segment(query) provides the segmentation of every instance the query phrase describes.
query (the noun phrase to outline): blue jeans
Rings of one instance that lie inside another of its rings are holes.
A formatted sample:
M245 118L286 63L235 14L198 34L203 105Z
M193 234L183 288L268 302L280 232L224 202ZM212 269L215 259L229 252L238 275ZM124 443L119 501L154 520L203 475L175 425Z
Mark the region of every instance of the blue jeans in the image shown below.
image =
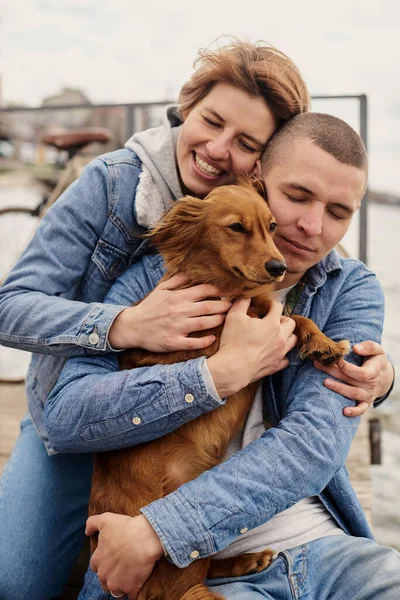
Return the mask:
M20 600L24 598L31 600L50 600L61 593L68 579L82 544L90 490L92 467L92 454L48 456L42 441L38 436L28 414L22 421L20 436L0 479L0 600Z
M357 538L343 535L322 538L280 553L268 568L260 573L238 578L228 578L208 580L209 590L219 593L229 600L400 600L400 554L393 549L377 545L374 541L364 538ZM108 600L112 597L102 591L96 574L88 571L85 580L85 585L78 600Z

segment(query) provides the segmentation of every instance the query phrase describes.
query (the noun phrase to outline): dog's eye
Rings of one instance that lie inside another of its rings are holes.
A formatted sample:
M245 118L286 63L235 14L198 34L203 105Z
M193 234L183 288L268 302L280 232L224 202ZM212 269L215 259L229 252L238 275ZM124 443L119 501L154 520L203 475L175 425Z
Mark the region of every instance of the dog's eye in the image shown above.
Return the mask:
M271 222L269 227L269 231L272 232L274 232L277 228L277 223L275 222Z
M247 232L244 226L239 222L231 225L229 225L229 227L232 231L236 232L245 233Z

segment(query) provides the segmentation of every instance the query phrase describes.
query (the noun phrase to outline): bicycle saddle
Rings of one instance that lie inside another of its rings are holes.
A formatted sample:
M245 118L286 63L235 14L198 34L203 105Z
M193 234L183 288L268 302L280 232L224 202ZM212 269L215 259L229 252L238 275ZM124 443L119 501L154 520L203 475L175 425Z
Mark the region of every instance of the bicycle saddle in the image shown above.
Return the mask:
M113 133L109 130L105 128L93 127L81 127L83 128L67 129L61 129L51 130L41 136L41 141L46 144L55 147L60 150L81 149L89 144L95 142L106 143L113 139Z

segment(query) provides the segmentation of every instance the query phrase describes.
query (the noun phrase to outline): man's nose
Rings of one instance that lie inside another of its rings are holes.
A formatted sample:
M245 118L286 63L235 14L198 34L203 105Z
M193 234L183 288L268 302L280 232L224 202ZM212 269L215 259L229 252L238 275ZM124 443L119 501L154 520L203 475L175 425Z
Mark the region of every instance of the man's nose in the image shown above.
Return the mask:
M218 135L207 143L206 146L207 151L210 157L215 160L226 160L229 155L229 141L223 135Z
M304 207L304 212L298 220L298 224L299 228L305 232L307 236L311 237L320 235L322 231L322 227L324 212L324 208L322 205L312 206L308 205Z

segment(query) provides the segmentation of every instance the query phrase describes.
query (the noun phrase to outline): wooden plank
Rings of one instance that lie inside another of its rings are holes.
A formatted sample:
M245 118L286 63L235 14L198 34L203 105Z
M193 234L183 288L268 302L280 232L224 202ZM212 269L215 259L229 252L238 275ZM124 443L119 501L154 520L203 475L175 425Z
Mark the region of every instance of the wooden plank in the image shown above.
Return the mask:
M349 455L346 463L353 486L362 505L365 514L371 527L372 519L372 487L371 480L370 457L369 424L369 414L367 413L361 420L360 426L351 447Z
M0 412L1 416L0 425L0 472L4 465L8 456L11 452L19 433L19 426L20 422L27 410L24 384L8 384L0 383Z

